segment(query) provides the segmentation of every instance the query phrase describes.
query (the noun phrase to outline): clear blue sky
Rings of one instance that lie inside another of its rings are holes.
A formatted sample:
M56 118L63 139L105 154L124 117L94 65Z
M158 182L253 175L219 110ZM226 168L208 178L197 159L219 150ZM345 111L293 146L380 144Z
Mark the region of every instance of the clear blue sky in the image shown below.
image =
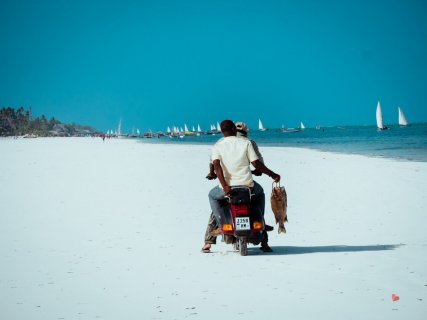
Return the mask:
M65 0L39 1L1 0L0 5L0 106L32 107L34 115L54 116L62 121L89 124L102 130L116 128L121 116L125 130L133 128L164 130L168 125L199 124L206 130L209 124L226 118L245 121L255 127L260 116L266 127L295 126L302 120L307 126L322 125L374 124L376 103L381 101L385 123L397 123L397 106L401 106L410 122L427 122L427 1L419 0L350 1L216 0L91 1Z

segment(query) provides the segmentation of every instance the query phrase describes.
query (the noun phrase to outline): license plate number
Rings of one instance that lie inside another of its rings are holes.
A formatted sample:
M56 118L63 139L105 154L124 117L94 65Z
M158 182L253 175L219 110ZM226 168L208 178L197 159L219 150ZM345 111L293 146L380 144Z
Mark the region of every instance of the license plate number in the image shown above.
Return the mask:
M243 217L239 218L240 217L236 218L236 230L250 230L250 222L249 217Z

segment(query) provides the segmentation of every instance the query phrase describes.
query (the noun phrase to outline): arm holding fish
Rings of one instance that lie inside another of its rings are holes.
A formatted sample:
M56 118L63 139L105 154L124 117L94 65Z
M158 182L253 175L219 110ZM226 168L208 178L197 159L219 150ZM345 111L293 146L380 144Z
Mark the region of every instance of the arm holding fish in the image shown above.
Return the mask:
M273 172L273 171L266 167L264 163L263 163L259 160L254 160L256 161L252 161L251 163L255 168L258 171L267 175L272 178L275 182L279 182L281 178L280 175L277 174Z

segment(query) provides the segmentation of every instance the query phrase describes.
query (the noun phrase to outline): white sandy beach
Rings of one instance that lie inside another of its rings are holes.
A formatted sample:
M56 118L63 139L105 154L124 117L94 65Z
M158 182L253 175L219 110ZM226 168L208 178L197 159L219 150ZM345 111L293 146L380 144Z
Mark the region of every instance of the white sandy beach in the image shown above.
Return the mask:
M427 163L398 161L291 148L260 148L269 167L281 175L288 192L288 234L277 235L277 228L269 234L273 253L265 253L250 245L248 256L242 257L220 241L209 255L200 252L210 209L206 194L217 182L205 180L211 146L156 145L127 140L102 140L98 138L39 138L35 139L0 139L0 319L44 320L53 319L326 319L427 319ZM261 177L256 179L262 185L268 198L271 190L271 178ZM266 222L273 225L274 219L267 201ZM392 294L398 295L400 300L392 302Z

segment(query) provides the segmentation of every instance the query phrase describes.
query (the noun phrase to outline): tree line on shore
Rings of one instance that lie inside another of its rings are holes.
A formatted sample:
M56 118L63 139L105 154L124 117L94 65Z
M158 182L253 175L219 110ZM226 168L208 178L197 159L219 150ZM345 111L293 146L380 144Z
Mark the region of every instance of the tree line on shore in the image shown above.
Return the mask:
M4 107L0 109L0 136L17 136L32 135L44 137L53 136L78 136L95 135L99 132L89 126L84 126L77 124L65 124L53 117L48 120L43 114L39 117L31 117L31 107L27 110L22 107L17 108L17 109L9 107Z

